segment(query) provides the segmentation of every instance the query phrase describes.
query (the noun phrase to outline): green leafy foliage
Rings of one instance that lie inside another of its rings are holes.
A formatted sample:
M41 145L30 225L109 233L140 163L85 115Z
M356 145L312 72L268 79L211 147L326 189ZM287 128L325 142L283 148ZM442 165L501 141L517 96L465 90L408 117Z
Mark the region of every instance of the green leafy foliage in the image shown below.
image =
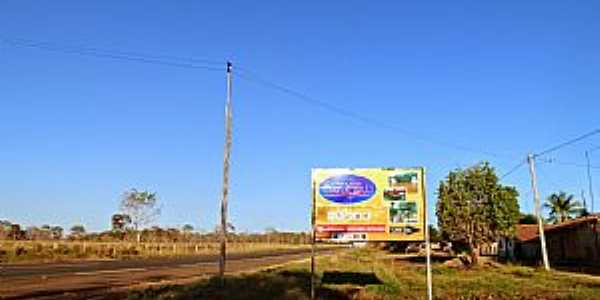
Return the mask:
M514 187L504 186L500 184L493 168L486 162L464 170L458 169L449 173L448 177L440 183L438 190L439 199L437 205L437 211L438 225L443 236L451 241L461 243L467 246L471 253L475 253L482 243L494 242L501 237L514 235L516 225L519 219L518 193Z
M74 239L79 239L85 236L86 232L86 231L84 226L80 224L75 224L77 225L73 225L70 229L71 234L70 234L69 238Z
M118 214L113 214L111 217L111 226L113 231L117 231L121 232L126 230L128 225L131 223L131 219L129 215L125 214L117 213Z
M430 224L429 227L430 242L435 243L441 242L442 240L441 234L439 230L434 225Z
M160 207L158 207L158 198L155 192L143 191L139 191L136 189L131 189L124 194L121 203L121 210L131 218L131 222L136 230L143 226L147 225L155 220L160 215L161 211Z
M537 224L537 218L535 215L531 214L527 214L521 213L520 216L518 224Z
M558 224L562 223L566 221L585 214L585 210L579 201L574 198L574 195L561 191L562 192L551 194L547 199L544 207L550 210L549 215L548 221L553 223Z

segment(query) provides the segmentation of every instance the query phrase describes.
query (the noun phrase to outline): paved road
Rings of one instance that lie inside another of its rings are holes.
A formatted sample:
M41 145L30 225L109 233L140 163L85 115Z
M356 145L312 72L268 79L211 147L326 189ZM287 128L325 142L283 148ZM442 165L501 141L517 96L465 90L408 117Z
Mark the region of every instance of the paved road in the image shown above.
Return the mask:
M206 256L186 257L180 258L119 261L86 261L80 262L25 265L5 264L0 265L0 299L6 300L11 299L87 299L100 298L108 292L116 289L153 282L192 280L202 276L211 275L217 273L217 255ZM250 271L291 261L303 259L310 256L310 250L303 249L272 252L259 252L248 254L232 254L228 256L227 272L237 272Z

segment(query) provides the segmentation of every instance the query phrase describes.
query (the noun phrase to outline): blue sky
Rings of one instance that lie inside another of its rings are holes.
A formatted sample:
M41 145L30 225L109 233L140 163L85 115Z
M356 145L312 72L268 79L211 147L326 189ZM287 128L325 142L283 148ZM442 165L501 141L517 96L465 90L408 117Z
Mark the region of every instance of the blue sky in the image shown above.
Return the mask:
M593 1L504 1L500 2L444 1L429 4L355 1L237 2L206 3L195 1L165 2L79 1L3 1L0 5L0 36L74 46L223 61L231 59L237 67L335 106L404 130L391 130L343 116L250 81L234 78L234 135L230 210L238 229L254 231L272 226L290 230L306 230L309 225L311 167L425 166L428 170L429 201L432 214L437 184L449 170L488 160L503 174L532 151L538 151L599 127L600 4ZM157 191L163 204L162 225L175 227L189 222L198 228L212 229L216 223L220 194L223 136L224 72L167 66L41 50L1 43L0 56L0 218L27 224L85 224L90 230L108 229L110 215L116 211L121 194L130 187ZM542 197L559 188L578 195L587 187L584 168L550 163L538 165ZM583 151L600 144L600 135L552 153L549 157L559 162L584 163ZM522 211L532 211L527 170L524 166L503 182L518 186ZM447 147L447 143L474 148L474 153ZM600 150L591 156L600 167ZM600 185L600 168L592 171Z

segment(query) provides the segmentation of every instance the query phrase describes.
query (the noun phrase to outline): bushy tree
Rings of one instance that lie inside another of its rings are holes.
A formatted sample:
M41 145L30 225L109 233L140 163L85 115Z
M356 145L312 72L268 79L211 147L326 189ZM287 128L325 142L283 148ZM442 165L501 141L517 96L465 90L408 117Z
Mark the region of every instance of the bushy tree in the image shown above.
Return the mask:
M442 238L438 228L431 224L427 226L429 226L429 230L430 242L433 243L437 243L442 241Z
M71 237L76 238L80 238L84 236L86 232L85 228L83 225L79 224L75 225L74 225L70 228L71 236Z
M521 213L519 219L519 224L536 224L538 223L537 218L535 215L531 214L527 214Z
M129 215L117 213L118 214L113 214L111 218L111 226L113 231L124 231L128 228L127 227L131 222L131 217L130 219Z
M0 240L5 239L7 239L11 230L11 227L12 223L6 220L0 220Z
M278 232L278 231L275 227L271 226L267 227L266 227L264 231L265 231L266 234L277 234Z
M121 210L125 213L130 216L134 228L137 233L137 241L140 242L140 234L139 229L152 223L160 215L161 211L160 207L158 205L158 198L155 192L143 191L139 191L135 189L132 189L124 193L121 203Z
M63 236L64 229L60 226L52 226L50 229L50 231L52 239L57 240L61 239Z
M479 247L483 244L497 241L500 237L514 235L516 225L519 219L518 193L514 187L504 186L500 184L493 168L487 163L482 163L470 168L451 171L445 180L441 181L438 190L437 216L438 220L438 225L444 237L448 237L453 242L463 243L467 248L474 264L478 263Z
M194 229L194 227L190 224L186 224L182 226L182 231L186 233L191 233Z

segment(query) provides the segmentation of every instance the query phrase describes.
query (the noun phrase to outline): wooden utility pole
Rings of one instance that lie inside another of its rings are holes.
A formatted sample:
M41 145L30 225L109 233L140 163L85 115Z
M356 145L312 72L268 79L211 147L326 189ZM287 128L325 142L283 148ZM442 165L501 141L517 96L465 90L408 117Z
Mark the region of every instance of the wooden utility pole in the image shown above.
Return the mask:
M590 198L591 204L591 208L590 213L594 213L594 201L593 186L592 181L591 168L589 155L589 151L585 151L585 153L587 164L587 171L588 185Z
M225 283L224 278L226 263L227 226L227 220L229 185L229 165L231 149L232 139L232 66L231 62L227 62L226 67L227 89L227 96L225 110L225 142L224 149L223 172L223 179L221 209L220 244L219 273L222 285Z
M535 206L535 214L537 217L541 251L545 270L549 271L550 269L547 252L545 236L544 227L541 212L541 207L539 194L537 186L537 181L535 169L535 157L533 154L529 154L527 158L531 179L532 190L534 198Z

